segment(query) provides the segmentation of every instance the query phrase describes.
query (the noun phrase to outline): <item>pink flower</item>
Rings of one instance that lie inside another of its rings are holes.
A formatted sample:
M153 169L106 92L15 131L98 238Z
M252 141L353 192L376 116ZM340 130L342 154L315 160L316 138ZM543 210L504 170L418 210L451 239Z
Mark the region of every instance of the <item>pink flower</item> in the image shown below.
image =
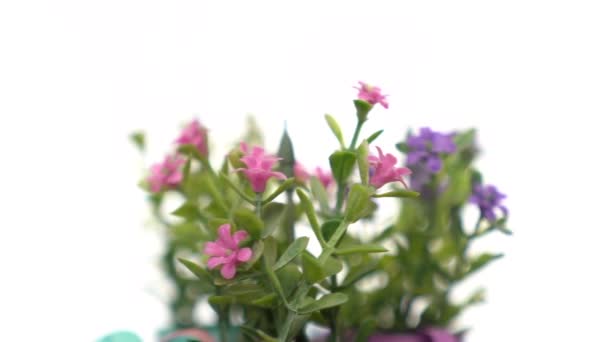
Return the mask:
M411 174L411 170L406 167L395 167L397 160L392 154L383 154L382 150L378 147L376 147L378 151L378 156L371 155L368 157L370 168L370 174L371 176L370 181L371 185L378 189L379 188L388 183L397 181L402 183L407 189L407 186L402 177Z
M175 142L181 145L194 145L203 156L208 156L207 133L207 129L202 126L197 119L195 119L183 129L180 135Z
M315 171L315 175L320 181L326 190L327 189L334 184L333 174L329 171L325 171L320 168L321 167L316 167Z
M231 226L228 224L222 224L218 230L218 239L214 242L207 242L203 253L211 256L208 261L208 268L213 269L220 265L223 265L220 274L226 279L230 279L234 278L238 264L246 262L252 258L252 250L246 247L244 248L239 247L239 243L248 237L248 233L244 230L240 230L231 235Z
M297 182L304 183L310 178L310 175L301 163L297 162L295 162L294 169L294 176Z
M358 97L359 100L363 100L373 105L380 103L384 108L388 108L388 103L386 99L386 95L381 94L381 90L379 87L373 86L359 80L360 87L354 87L359 90Z
M150 183L150 187L153 192L159 192L168 188L174 188L181 183L183 176L181 170L181 166L185 163L185 159L178 155L170 155L165 157L164 161L160 163L154 164L151 168L150 176L148 178L148 182Z
M272 155L266 154L263 148L256 146L250 151L246 143L242 142L241 145L241 149L246 155L240 159L246 166L246 168L240 168L235 171L242 171L249 180L255 193L264 193L267 182L272 176L279 179L285 179L286 177L283 173L272 171L273 166L281 159Z

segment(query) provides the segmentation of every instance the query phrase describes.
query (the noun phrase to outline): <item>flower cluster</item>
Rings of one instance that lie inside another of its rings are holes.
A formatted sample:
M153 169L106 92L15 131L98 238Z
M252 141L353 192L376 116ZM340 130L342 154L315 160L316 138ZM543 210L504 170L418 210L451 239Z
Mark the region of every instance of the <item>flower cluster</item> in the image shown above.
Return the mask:
M376 104L388 109L387 96L377 87L360 81L355 100L356 127L347 146L339 121L326 114L326 121L336 140L335 148L322 158L330 165L307 168L299 159L288 133L284 132L276 155L247 138L225 155L220 168L214 168L209 158L207 129L197 120L190 122L174 142L178 146L163 161L152 166L147 177L154 213L169 233L166 253L163 258L168 275L175 281L176 295L171 304L175 331L164 336L166 341L182 336L192 336L202 340L241 340L286 342L296 340L371 341L456 342L461 340L453 332L455 317L468 306L481 301L483 295L477 292L463 302L451 298L450 289L499 256L491 253L473 255L467 248L473 241L495 230L506 232L507 210L503 202L505 197L496 187L482 183L481 173L475 168L474 131L443 133L425 127L396 145L403 154L393 154L375 141L382 131L367 135L364 126ZM213 337L198 328L192 312L198 301L207 301L216 312L221 333ZM173 189L183 199L181 205L171 210L172 219L166 218L164 196L156 195ZM466 205L479 207L480 219L474 229L467 228L462 213ZM330 336L305 336L307 322L311 317L328 328ZM362 291L359 280L379 278L389 279L381 288ZM193 275L186 276L175 267L177 255L195 255L193 259L178 259ZM386 210L377 210L392 200L397 212L382 218ZM239 312L237 332L230 336L231 316ZM312 238L321 252L313 253L307 249ZM363 220L365 235L351 229ZM411 310L420 304L424 311Z

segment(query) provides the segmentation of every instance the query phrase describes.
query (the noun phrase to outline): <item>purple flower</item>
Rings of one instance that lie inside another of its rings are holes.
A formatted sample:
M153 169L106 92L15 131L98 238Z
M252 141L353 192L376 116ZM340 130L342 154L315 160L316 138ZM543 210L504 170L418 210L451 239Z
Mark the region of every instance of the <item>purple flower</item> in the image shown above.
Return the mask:
M492 185L483 186L478 184L473 187L473 193L470 199L470 202L475 204L479 207L482 217L492 222L496 221L496 209L500 210L504 216L508 215L508 210L501 202L506 196L498 191L496 187Z
M407 166L423 165L423 167L432 173L436 173L440 171L442 167L441 155L453 153L457 150L453 139L455 134L445 134L433 131L427 127L421 128L418 135L412 135L407 138L406 143L409 151L407 155Z

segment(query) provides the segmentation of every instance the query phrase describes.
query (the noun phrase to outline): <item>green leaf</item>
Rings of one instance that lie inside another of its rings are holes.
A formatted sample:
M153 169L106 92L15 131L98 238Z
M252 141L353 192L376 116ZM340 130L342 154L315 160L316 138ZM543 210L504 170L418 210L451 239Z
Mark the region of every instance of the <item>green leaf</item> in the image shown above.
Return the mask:
M279 259L275 264L273 268L276 272L277 271L286 265L292 260L301 254L305 250L307 246L309 241L309 237L300 237L292 242L285 251Z
M279 224L280 221L286 208L286 205L281 203L272 202L265 205L262 209L262 219L264 223L264 229L262 233L262 238L265 238L271 235Z
M401 152L406 153L409 151L406 143L404 142L400 142L396 144L396 149Z
M279 149L277 156L282 159L279 162L279 171L286 175L289 179L294 177L294 170L295 160L294 151L293 147L292 142L285 128L280 142Z
M253 212L249 210L244 208L240 208L235 211L233 215L237 227L244 229L250 234L251 238L255 240L261 238L262 232L264 228L264 224L262 220Z
M233 296L213 295L215 296L210 296L208 299L209 304L216 305L223 305L232 304L236 302L235 298Z
M200 161L202 161L206 159L206 157L201 154L201 153L196 146L189 144L185 144L187 145L181 145L177 148L178 152L187 157L192 157Z
M332 172L334 178L338 184L344 183L348 178L351 174L357 159L357 155L351 151L336 151L331 155L329 159Z
M468 271L467 270L466 275L470 275L480 270L491 262L500 258L503 257L503 254L484 253L474 258L473 259L470 263Z
M284 293L289 294L293 293L299 282L302 277L302 274L298 266L292 263L293 264L288 264L281 268L276 272L277 277L280 283Z
M260 298L252 301L249 303L252 305L266 308L270 308L274 307L275 303L275 299L277 298L277 294L273 293L271 293Z
M351 268L346 276L342 282L341 287L346 288L355 283L361 279L379 270L378 266L378 262L372 262L364 264Z
M368 143L365 139L360 145L357 151L357 159L361 181L365 185L369 185L369 160L368 162L369 148Z
M255 200L251 197L246 194L245 193L245 192L236 185L230 179L226 174L222 173L221 175L220 173L220 178L232 189L245 200L251 204L255 204Z
M257 284L253 283L234 283L236 284L231 284L225 287L222 292L223 295L232 296L242 296L253 293L257 293L264 292L264 288Z
M331 115L327 114L325 116L325 120L340 144L341 149L345 149L345 144L343 139L343 135L340 127L338 123Z
M321 207L322 212L328 213L330 210L329 202L327 192L325 188L320 181L315 175L310 178L310 188L313 196L319 203Z
M188 183L190 176L190 174L192 159L191 157L188 157L185 165L182 172L183 176L182 182L182 186L187 188L189 183Z
M348 222L352 223L369 214L368 209L370 206L370 196L374 193L374 189L368 186L361 184L354 184L351 188L348 197L346 205L345 218Z
M371 135L366 139L367 143L370 144L378 138L383 132L383 130L378 130L380 131L377 131Z
M359 122L363 122L367 120L368 113L370 112L373 107L373 105L366 101L357 99L353 101L356 109L357 115Z
M329 257L325 262L325 263L322 268L323 268L324 277L326 278L337 274L342 270L343 266L341 261L335 258L331 257Z
M336 255L344 255L360 253L381 253L389 251L382 246L376 245L363 245L358 245L336 249L334 253Z
M141 131L136 131L138 132L133 132L129 137L130 139L140 151L140 152L144 152L145 151L146 143L145 133Z
M275 239L271 236L264 240L264 264L266 268L271 269L273 269L272 268L276 262L277 256L277 243Z
M302 189L297 189L296 192L300 200L308 219L312 229L317 239L322 246L326 246L326 242L323 237L316 215L314 208L311 201Z
M207 282L212 283L212 278L210 274L203 268L197 264L189 260L181 258L178 258L178 261L182 264L189 270L198 278L203 281Z
M245 270L248 270L252 268L257 262L263 254L264 250L264 244L263 240L258 240L253 244L252 251L252 256L244 265Z
M288 178L280 184L280 186L270 195L265 199L262 201L262 205L265 205L269 203L281 194L286 190L292 187L294 183L294 178Z
M331 293L324 296L312 303L306 305L298 309L298 314L305 314L326 309L344 304L348 301L348 295L338 292L334 293Z
M364 342L368 341L370 336L371 336L375 329L377 324L376 320L372 318L368 318L362 321L362 323L357 331L357 336L354 342Z
M331 220L324 222L321 228L324 239L328 241L330 240L332 236L335 232L342 222L341 220Z
M419 193L414 191L404 190L396 190L394 191L390 191L385 193L379 194L375 194L371 195L371 197L378 198L388 197L405 198L415 198L419 196Z
M193 221L200 218L201 214L197 205L193 203L189 202L185 202L185 203L171 213L172 215L180 217L185 219L189 221Z
M323 267L319 261L313 255L306 251L302 252L302 260L304 275L305 279L310 283L313 284L325 278Z

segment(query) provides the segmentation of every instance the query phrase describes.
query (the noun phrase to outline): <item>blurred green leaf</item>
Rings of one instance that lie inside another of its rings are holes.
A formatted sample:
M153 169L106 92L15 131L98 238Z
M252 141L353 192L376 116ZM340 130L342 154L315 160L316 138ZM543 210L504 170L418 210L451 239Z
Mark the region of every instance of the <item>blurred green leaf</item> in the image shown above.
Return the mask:
M296 192L300 200L309 221L311 227L318 241L320 242L321 246L325 246L326 242L323 237L321 229L318 222L314 208L311 201L302 189L297 189Z
M335 293L331 293L324 296L312 303L306 305L298 309L298 313L301 314L311 313L317 311L341 305L348 301L348 296L342 293L337 292Z
M138 148L140 152L144 152L146 148L146 140L145 133L142 131L137 131L132 133L129 137L132 142Z
M331 155L329 159L332 172L334 178L338 184L345 182L351 174L357 159L357 155L351 151L336 151Z
M279 163L279 171L286 175L289 179L294 177L294 170L295 160L294 151L293 147L292 142L285 128L280 142L279 149L277 156L280 158Z
M269 203L285 191L293 186L294 182L294 178L289 178L285 180L284 180L276 190L270 195L265 199L262 201L262 205L265 205Z
M380 270L378 267L378 262L372 262L359 265L351 268L346 276L342 282L341 287L345 288L355 283L361 279L375 272Z
M185 203L171 213L172 215L180 217L185 219L189 221L193 221L199 219L201 216L200 210L196 204L189 202L185 202Z
M361 181L364 185L368 185L369 181L369 163L368 158L369 152L369 148L367 140L364 140L361 144L357 150L357 158L359 170Z
M342 132L340 127L338 123L331 115L327 114L326 113L325 118L325 119L328 125L337 139L340 145L341 149L345 149L345 145Z
M286 207L285 204L272 202L265 205L262 209L262 219L264 223L264 229L262 233L262 238L265 238L271 235L279 224L284 212Z
M405 198L415 198L419 196L419 193L414 191L402 190L394 190L396 191L391 191L384 193L371 195L371 197L378 198L388 197Z
M301 254L305 250L307 246L309 241L309 237L300 237L292 242L274 265L273 270L277 271L286 265L292 260Z
M250 235L252 239L256 240L261 238L262 232L264 228L264 222L253 212L245 208L241 208L234 211L233 217L237 227L246 230Z
M339 248L333 253L336 255L345 255L359 253L381 253L389 251L382 246L376 245L366 245L364 244L362 245L353 246L349 247Z
M329 200L328 197L327 192L325 188L320 181L316 176L312 176L309 181L312 194L314 198L318 201L321 208L322 212L326 213L330 212Z
M210 283L212 283L212 278L210 274L203 268L194 262L191 261L186 259L180 258L177 260L181 263L189 270L198 278L203 281Z
M380 131L377 131L371 135L366 139L368 145L369 144L370 144L378 138L383 132L383 130L378 130Z
M304 276L309 283L313 284L325 278L323 267L319 261L313 255L306 251L302 252L302 260L303 266Z
M370 200L371 195L374 193L374 189L370 187L366 186L362 184L354 184L351 188L349 192L346 204L345 218L348 222L352 223L369 214Z

